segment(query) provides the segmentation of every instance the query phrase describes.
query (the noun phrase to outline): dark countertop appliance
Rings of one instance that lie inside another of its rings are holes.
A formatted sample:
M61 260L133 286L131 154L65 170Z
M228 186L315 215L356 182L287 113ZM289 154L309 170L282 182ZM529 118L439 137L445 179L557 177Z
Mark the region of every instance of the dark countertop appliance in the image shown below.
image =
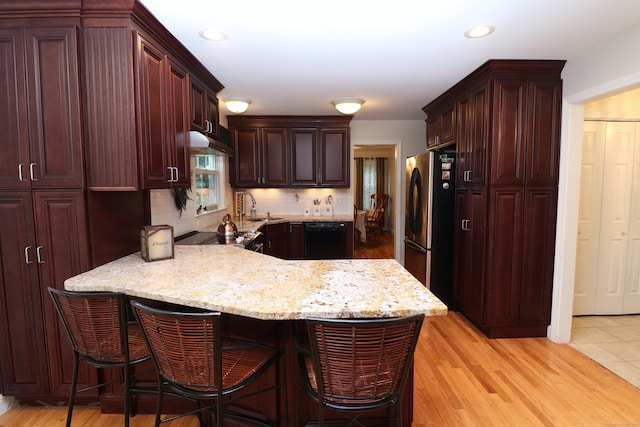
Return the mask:
M305 259L313 260L326 259L343 259L350 258L348 248L349 231L346 222L304 222Z
M254 233L239 233L239 237L243 238L241 242L237 242L235 239L232 241L220 240L217 232L203 232L194 231L178 236L174 239L175 245L207 245L232 244L250 250L263 253L264 237L263 233L258 231Z

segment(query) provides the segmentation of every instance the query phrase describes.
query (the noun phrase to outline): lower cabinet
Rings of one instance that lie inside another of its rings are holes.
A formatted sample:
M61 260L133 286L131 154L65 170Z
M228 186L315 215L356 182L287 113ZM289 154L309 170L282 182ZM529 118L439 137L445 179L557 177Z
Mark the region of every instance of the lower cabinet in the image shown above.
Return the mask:
M284 259L289 259L289 223L279 223L277 224L269 224L265 226L265 246L264 250L265 254Z
M458 189L457 196L457 227L455 233L456 257L454 261L454 307L459 310L491 338L539 336L546 336L546 330L550 320L554 254L557 193L556 188L502 187L484 188Z
M289 232L290 236L289 241L289 259L300 260L305 259L304 236L304 223L289 223Z
M46 402L58 404L67 399L72 376L73 358L69 341L51 302L47 287L63 288L63 280L90 269L85 212L85 203L83 190L69 191L0 192L0 252L2 256L0 267L0 375L1 379L0 393L16 397L24 403ZM96 371L83 367L80 373L79 386L95 383ZM79 402L97 401L97 390L79 396Z

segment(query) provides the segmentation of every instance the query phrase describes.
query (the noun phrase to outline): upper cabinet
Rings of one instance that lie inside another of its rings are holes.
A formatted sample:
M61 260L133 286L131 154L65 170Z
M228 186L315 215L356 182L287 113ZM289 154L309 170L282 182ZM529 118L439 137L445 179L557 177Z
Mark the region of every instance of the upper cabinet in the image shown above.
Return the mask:
M218 104L216 95L223 87L140 3L134 2L132 9L119 11L103 11L97 3L85 5L86 18L82 25L84 90L86 98L85 114L88 186L93 190L133 190L176 187L185 188L190 186L188 131L194 128L215 138L219 132L217 112Z
M188 139L190 112L189 106L190 88L187 71L141 35L138 35L138 74L137 78L138 94L138 106L140 125L138 129L142 155L140 161L144 188L190 187L190 172Z
M455 121L455 104L452 102L426 113L428 116L426 120L427 128L427 148L443 147L454 143Z
M314 117L308 116L234 116L228 118L230 133L234 145L235 157L232 161L232 182L235 187L350 187L350 160L349 117L325 116Z
M82 188L84 184L84 177L78 71L77 30L75 26L42 26L21 28L0 28L0 73L4 76L0 91L0 134L3 141L3 160L0 164L0 188L9 189Z
M219 140L220 135L219 130L219 103L215 92L210 89L195 76L191 76L191 128L204 133L214 139Z

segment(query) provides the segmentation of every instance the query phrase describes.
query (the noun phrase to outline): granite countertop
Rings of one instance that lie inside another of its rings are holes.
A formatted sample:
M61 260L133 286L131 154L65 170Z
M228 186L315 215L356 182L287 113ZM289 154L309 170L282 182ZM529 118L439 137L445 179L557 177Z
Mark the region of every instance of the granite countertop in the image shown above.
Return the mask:
M173 259L145 263L138 252L70 278L64 282L65 289L75 291L118 291L134 296L266 320L304 319L310 317L340 318L377 317L397 317L423 313L428 316L447 315L447 307L418 281L395 260L283 260L230 245L205 245L201 246L176 246Z

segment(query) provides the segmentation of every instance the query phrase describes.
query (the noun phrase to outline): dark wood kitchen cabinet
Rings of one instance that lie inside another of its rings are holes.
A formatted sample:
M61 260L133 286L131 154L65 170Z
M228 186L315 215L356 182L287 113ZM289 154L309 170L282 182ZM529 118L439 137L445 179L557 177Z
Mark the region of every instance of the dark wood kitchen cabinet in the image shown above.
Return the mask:
M138 34L138 68L137 85L139 93L138 99L140 115L139 137L142 148L141 162L142 166L144 188L166 188L177 187L190 188L190 171L188 137L190 114L189 102L191 89L187 71L143 35Z
M62 288L65 279L88 270L90 266L83 190L43 191L10 191L0 192L0 250L2 257L0 280L0 366L2 382L0 389L1 394L19 397L21 401L34 403L39 402L56 403L67 399L72 377L73 357L70 344L52 304L47 290L48 286ZM79 384L95 383L96 371L83 366L80 372ZM85 402L97 399L97 390L80 397Z
M274 256L283 259L289 259L289 238L290 236L288 223L279 223L277 224L267 224L264 229L265 233L265 248L264 250L265 254Z
M289 223L289 259L298 260L305 259L304 234L304 223Z
M233 164L234 185L238 187L284 187L288 185L289 175L287 166L288 152L287 132L285 128L253 126L241 126L231 128L231 132L234 143L235 157L231 160ZM229 118L230 126L234 122Z
M189 187L188 134L190 129L206 125L207 116L218 110L216 95L224 86L174 38L138 1L114 3L112 10L105 10L93 2L84 4L85 17L81 28L82 46L83 83L85 95L85 139L88 186L93 191L132 191L155 188ZM213 127L215 133L219 130L217 118Z
M436 109L427 112L426 126L427 128L427 147L428 149L447 146L455 143L454 139L455 129L455 104L452 102L449 103Z
M219 140L220 136L219 117L219 102L216 93L211 90L196 77L192 76L190 79L191 87L191 128L197 130L206 134L215 140Z
M560 76L565 61L490 60L424 108L425 112L434 110L440 105L455 102L457 167L456 180L456 217L453 298L454 306L490 337L545 336L550 321L556 218L562 80Z
M82 188L84 184L83 149L82 144L78 70L77 28L71 25L53 26L49 20L46 26L0 28L0 72L3 77L3 83L0 87L0 137L2 141L3 160L0 164L0 189Z
M349 117L321 116L235 116L228 119L230 132L236 154L231 164L233 187L243 187L350 187L350 160Z
M346 187L350 185L350 155L349 128L294 128L290 130L291 138L291 187L330 187L335 188Z
M205 86L211 112L214 95L224 87L137 1L3 0L0 4L0 70L4 84L0 84L0 136L3 160L0 165L0 362L0 393L26 403L67 404L73 362L69 343L48 295L47 286L62 288L65 279L139 249L139 227L150 224L149 199L143 171L150 161L145 154L153 151L153 174L161 162L170 161L169 166L188 170L187 133L191 125L191 78L195 78ZM99 373L81 365L80 384L95 384ZM102 391L95 390L78 396L79 402L95 402ZM189 175L180 173L177 185L189 186ZM143 145L142 135L150 145Z

